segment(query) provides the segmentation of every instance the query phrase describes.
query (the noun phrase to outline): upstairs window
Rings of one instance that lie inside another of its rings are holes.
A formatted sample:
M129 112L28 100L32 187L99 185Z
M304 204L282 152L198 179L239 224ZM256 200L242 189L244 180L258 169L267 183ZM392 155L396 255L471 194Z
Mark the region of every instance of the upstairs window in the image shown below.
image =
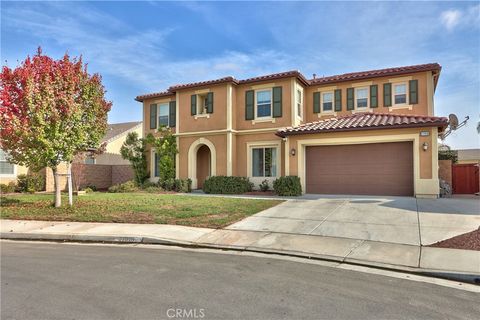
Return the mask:
M14 175L15 173L14 168L14 164L13 164L7 161L6 154L3 150L0 149L0 174L3 175Z
M158 118L158 122L159 126L168 126L169 124L169 105L168 103L158 104L158 114L159 114Z
M302 117L303 102L302 99L303 99L302 95L302 91L297 89L297 94L296 98L297 98L296 104L297 106L297 113L298 117Z
M322 112L329 112L333 111L333 92L324 92L326 93L322 93Z
M207 112L208 99L207 94L200 94L198 95L197 96L197 114L199 115L208 113Z
M355 96L356 108L359 109L367 108L368 106L368 88L356 88Z
M207 93L203 93L195 94L191 95L191 115L196 117L199 116L209 118L208 114L214 113L213 112L214 96L214 92L205 92Z
M256 91L256 117L259 118L264 118L271 117L272 115L272 94L271 90L259 90L261 91Z
M277 174L277 148L268 147L270 148L252 148L252 177L275 177Z
M403 84L395 84L394 87L394 103L395 105L406 104L407 100L407 87L405 83L401 83Z

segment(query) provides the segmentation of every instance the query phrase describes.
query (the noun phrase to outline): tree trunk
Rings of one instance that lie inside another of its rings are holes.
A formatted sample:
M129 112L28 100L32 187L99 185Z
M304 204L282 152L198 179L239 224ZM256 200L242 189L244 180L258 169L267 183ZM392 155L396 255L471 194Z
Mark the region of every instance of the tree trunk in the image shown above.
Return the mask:
M60 207L61 205L61 193L60 184L57 167L53 167L52 170L54 178L55 199L55 207Z
M72 163L68 163L68 183L68 189L69 205L72 206L73 206L73 199L72 176L72 172L71 167L72 169Z

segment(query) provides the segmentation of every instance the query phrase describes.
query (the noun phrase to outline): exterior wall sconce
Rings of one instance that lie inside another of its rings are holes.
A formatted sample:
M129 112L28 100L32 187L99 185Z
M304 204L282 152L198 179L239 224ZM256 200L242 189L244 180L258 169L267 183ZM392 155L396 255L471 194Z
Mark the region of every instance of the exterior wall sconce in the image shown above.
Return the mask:
M429 146L427 142L424 142L422 145L423 150L426 151L428 150L428 146Z
M296 154L296 149L294 148L293 147L290 151L291 156L295 156Z

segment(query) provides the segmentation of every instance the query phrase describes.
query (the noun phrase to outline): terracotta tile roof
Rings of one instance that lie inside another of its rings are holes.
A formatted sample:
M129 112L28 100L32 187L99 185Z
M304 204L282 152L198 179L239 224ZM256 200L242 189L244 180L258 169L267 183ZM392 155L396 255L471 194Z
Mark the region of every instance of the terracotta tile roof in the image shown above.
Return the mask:
M304 124L294 127L289 127L278 130L276 134L281 137L285 137L290 135L311 134L316 133L331 132L346 131L380 129L390 129L414 127L445 127L448 123L448 119L444 117L410 115L378 113L358 113L358 114L322 120Z
M135 99L135 100L141 102L146 99L151 98L153 98L165 96L170 96L175 94L175 92L168 90L167 91L152 93L137 96Z
M398 75L416 72L427 71L441 71L441 66L437 63L430 63L426 64L407 66L390 68L374 70L358 72L349 73L324 77L321 77L309 80L310 84L312 85L328 83L344 81L364 79L372 78L376 77Z
M266 75L240 80L237 82L240 84L255 82L269 80L291 77L295 77L301 81L304 85L308 85L310 83L309 82L300 72L296 70L291 70L293 71L289 71L277 73Z
M309 80L304 77L303 74L296 70L277 73L266 75L240 80L238 80L231 76L212 80L174 85L170 87L166 91L141 95L137 96L135 100L140 102L146 99L173 95L177 90L215 84L231 82L234 84L241 84L272 80L284 78L295 77L303 84L306 86L345 81L365 79L386 76L398 75L424 71L435 71L440 72L441 66L437 63L432 63L428 64L425 64L374 70L350 73L338 75L317 78ZM435 78L435 86L438 80L438 74Z
M214 84L224 83L228 82L232 82L236 83L238 81L237 80L230 76L222 78L213 80L212 80L197 82L184 84L180 84L174 85L169 88L170 91L174 91L178 89L182 89L194 87L207 85Z

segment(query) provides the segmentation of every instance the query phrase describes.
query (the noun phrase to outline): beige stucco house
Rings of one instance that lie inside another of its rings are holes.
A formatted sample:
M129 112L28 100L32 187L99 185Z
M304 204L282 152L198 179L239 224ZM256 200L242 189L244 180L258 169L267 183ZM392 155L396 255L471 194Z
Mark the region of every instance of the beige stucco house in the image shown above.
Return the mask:
M143 137L143 126L141 121L137 121L135 122L131 122L108 124L107 132L100 142L101 144L105 143L106 147L105 152L92 158L85 159L85 164L96 164L119 165L126 165L130 164L128 160L123 159L121 156L120 150L128 134L132 132L136 132L140 138Z
M0 184L7 184L11 182L15 182L17 180L17 176L23 174L27 174L29 170L27 167L23 166L16 165L9 162L7 159L6 153L2 150L0 148Z
M457 152L458 159L457 163L460 164L480 164L480 149L458 149Z
M395 195L426 197L437 197L439 192L437 149L438 134L447 126L447 118L435 117L434 96L441 69L437 63L351 73L311 79L306 79L298 70L239 80L232 77L173 86L162 92L140 95L135 100L142 102L144 134L155 133L160 125L170 126L175 132L179 150L176 161L176 177L192 179L193 188L201 188L206 178L213 175L246 176L257 185L265 179L271 182L280 176L298 175L305 193ZM152 180L159 176L154 151L150 149L148 159Z

